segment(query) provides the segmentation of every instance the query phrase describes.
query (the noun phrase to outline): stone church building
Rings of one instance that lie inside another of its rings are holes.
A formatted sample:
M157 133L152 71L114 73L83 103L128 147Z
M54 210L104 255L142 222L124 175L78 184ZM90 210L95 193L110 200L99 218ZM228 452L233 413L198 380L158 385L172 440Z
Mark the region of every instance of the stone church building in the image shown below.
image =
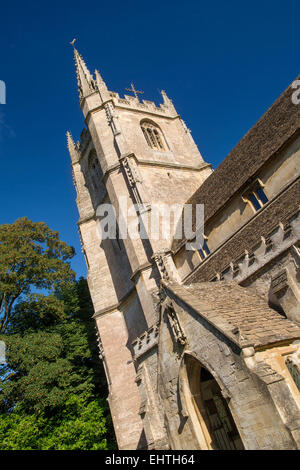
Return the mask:
M119 449L300 449L300 246L299 242L300 160L300 105L293 101L294 88L290 86L234 148L215 171L203 159L188 129L164 91L161 105L141 99L132 85L133 96L122 97L108 89L98 70L92 76L79 52L74 49L80 104L86 125L77 144L67 132L79 213L78 227L88 270L88 283L94 306L101 358L104 364L109 388L108 398ZM139 221L148 216L155 204L204 204L204 240L200 249L187 250L186 245L192 241L184 236L167 240L135 237L100 238L99 233L99 216L97 210L101 204L112 204L116 211L119 227L120 201L124 199Z

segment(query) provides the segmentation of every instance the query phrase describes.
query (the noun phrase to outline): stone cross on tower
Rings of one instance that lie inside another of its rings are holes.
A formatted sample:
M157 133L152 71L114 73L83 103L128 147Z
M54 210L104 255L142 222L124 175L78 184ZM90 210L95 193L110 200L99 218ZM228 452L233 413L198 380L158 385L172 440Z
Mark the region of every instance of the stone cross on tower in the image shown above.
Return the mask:
M134 93L135 96L138 100L138 93L142 94L145 92L136 90L133 83L131 83L131 88L129 89L130 88L126 88L126 91L130 91L130 92Z

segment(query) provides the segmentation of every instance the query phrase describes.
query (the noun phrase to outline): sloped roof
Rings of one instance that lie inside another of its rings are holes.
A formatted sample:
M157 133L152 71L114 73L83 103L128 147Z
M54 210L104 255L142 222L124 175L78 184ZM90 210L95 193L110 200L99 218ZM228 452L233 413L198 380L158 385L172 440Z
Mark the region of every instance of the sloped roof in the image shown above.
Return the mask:
M292 99L292 94L296 91L290 85L267 111L239 142L218 167L203 183L187 202L187 204L204 204L205 223L248 181L250 177L256 173L263 164L280 150L283 146L297 131L300 127L300 105L293 104ZM181 245L182 240L174 240L172 247L174 251ZM300 79L299 75L296 80Z
M256 294L254 289L240 287L236 282L208 282L198 283L187 286L180 285L175 282L162 281L163 286L200 315L237 345L242 348L252 345L257 348L266 345L300 338L300 327L291 321L282 316L274 310L270 308L265 300Z

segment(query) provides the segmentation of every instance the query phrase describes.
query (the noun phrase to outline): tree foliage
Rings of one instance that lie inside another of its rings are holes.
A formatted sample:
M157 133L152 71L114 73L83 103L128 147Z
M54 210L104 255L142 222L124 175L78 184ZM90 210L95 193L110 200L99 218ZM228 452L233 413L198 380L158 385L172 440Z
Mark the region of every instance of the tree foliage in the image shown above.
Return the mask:
M107 415L105 399L95 399L88 401L75 395L70 395L65 403L63 407L59 408L56 413L50 416L31 414L25 413L21 406L12 413L1 417L0 422L0 450L104 450L115 447L113 441L107 439L110 425L110 419Z
M113 430L107 404L103 398L107 393L105 375L98 354L92 305L86 281L82 279L75 281L68 260L74 251L58 239L58 233L52 231L43 223L36 224L26 219L20 219L12 225L0 226L0 289L2 301L2 332L0 338L6 342L7 362L0 370L0 449L100 449L115 445ZM7 239L8 254L4 255L4 244ZM37 289L44 289L44 293L33 292Z
M43 222L34 223L25 217L17 220L12 224L4 224L0 226L0 333L5 332L9 324L16 301L20 300L29 301L33 300L32 293L33 289L46 289L52 292L74 280L74 274L67 261L73 256L75 250L59 239L57 232L53 231Z

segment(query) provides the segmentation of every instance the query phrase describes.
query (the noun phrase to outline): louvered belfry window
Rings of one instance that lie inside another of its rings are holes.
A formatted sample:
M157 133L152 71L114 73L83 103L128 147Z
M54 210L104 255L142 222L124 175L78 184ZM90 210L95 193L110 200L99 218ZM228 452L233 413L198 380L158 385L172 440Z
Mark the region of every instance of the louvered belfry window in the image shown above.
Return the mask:
M165 150L164 140L162 135L160 129L151 123L147 122L143 122L141 126L143 133L147 143L151 148L163 151Z

